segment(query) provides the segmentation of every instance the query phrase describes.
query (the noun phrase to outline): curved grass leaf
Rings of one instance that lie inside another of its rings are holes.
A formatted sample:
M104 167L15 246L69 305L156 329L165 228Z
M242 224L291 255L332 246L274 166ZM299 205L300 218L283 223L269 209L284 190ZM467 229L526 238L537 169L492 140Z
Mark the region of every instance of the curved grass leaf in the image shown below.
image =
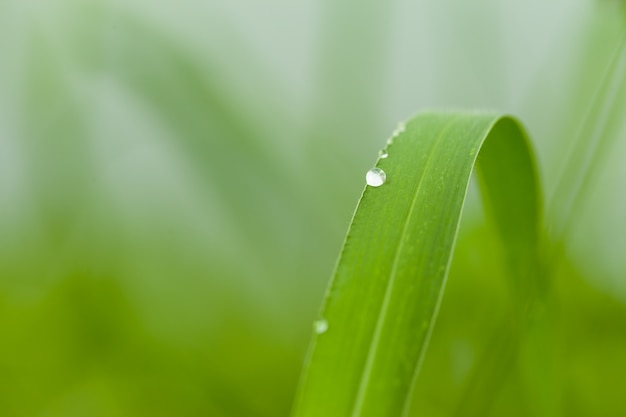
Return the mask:
M377 166L386 172L387 182L379 188L366 186L350 227L316 330L294 408L293 417L345 416L397 416L407 411L410 390L427 346L444 288L470 178L475 165L478 171L485 208L496 226L503 243L503 249L520 318L541 291L539 251L542 205L533 155L525 135L515 119L492 114L430 112L419 114L408 122L405 129L394 137L387 149L388 157L378 161Z

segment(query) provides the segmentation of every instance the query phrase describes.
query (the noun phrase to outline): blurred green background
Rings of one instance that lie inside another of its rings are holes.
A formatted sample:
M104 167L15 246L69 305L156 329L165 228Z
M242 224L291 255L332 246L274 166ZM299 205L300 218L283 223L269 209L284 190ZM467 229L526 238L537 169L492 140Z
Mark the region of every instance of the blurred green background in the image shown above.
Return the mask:
M623 1L549 0L517 2L497 0L377 1L284 0L242 1L0 0L0 416L287 416L314 320L367 171L397 122L426 107L487 108L513 113L526 124L537 151L548 210L547 224L562 254L548 253L552 264L550 318L527 336L509 373L481 382L474 379L482 356L498 348L489 336L508 300L494 251L495 241L484 221L477 192L472 192L440 317L416 390L414 415L474 415L515 416L626 416L626 73L623 35L626 25Z

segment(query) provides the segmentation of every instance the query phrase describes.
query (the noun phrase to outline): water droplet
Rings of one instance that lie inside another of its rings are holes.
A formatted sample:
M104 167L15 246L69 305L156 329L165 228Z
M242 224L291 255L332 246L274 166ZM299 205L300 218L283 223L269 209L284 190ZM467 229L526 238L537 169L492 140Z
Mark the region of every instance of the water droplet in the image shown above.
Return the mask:
M382 169L378 168L372 168L367 172L366 177L366 181L368 185L375 187L381 186L385 182L386 178L386 174Z
M388 152L385 150L381 150L379 153L379 158L384 159L386 159L388 156Z
M315 333L319 334L323 334L327 331L329 326L327 320L323 319L318 319L320 320L315 321L313 326L314 326Z
M393 137L395 137L402 133L406 130L406 125L403 123L399 123L393 133Z

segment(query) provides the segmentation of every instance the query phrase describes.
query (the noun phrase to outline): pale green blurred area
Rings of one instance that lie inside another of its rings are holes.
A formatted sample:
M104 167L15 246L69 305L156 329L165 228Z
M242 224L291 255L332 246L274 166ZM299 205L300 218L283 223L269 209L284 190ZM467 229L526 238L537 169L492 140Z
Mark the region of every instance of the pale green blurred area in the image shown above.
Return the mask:
M626 27L623 2L555 1L294 1L171 2L96 0L0 0L0 416L287 416L312 326L367 171L396 123L424 107L489 108L513 113L526 124L537 149L547 202L551 202L570 145ZM566 238L566 255L555 268L553 325L538 326L522 345L512 373L480 384L470 378L482 355L494 349L490 335L507 308L507 294L475 194L470 201L439 323L416 388L416 416L483 415L626 416L626 174L625 77L621 75L620 93L608 116L605 157L582 173L589 182ZM555 201L547 225L559 223L569 203ZM562 188L571 190L576 179L565 175Z

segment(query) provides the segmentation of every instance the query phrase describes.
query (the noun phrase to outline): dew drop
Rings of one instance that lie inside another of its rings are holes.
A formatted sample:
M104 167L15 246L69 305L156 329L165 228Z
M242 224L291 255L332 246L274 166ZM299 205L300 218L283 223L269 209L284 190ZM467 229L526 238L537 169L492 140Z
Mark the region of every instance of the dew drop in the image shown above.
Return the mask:
M329 326L327 320L323 319L321 319L314 322L314 330L316 334L321 334L325 333L328 329Z
M399 123L395 130L394 129L393 136L395 137L399 135L405 131L406 129L406 125L403 123Z
M381 150L379 153L379 158L384 159L386 159L388 156L388 152L385 150Z
M366 175L366 180L367 184L374 187L378 187L384 184L386 178L386 174L382 169L378 168L371 168Z

